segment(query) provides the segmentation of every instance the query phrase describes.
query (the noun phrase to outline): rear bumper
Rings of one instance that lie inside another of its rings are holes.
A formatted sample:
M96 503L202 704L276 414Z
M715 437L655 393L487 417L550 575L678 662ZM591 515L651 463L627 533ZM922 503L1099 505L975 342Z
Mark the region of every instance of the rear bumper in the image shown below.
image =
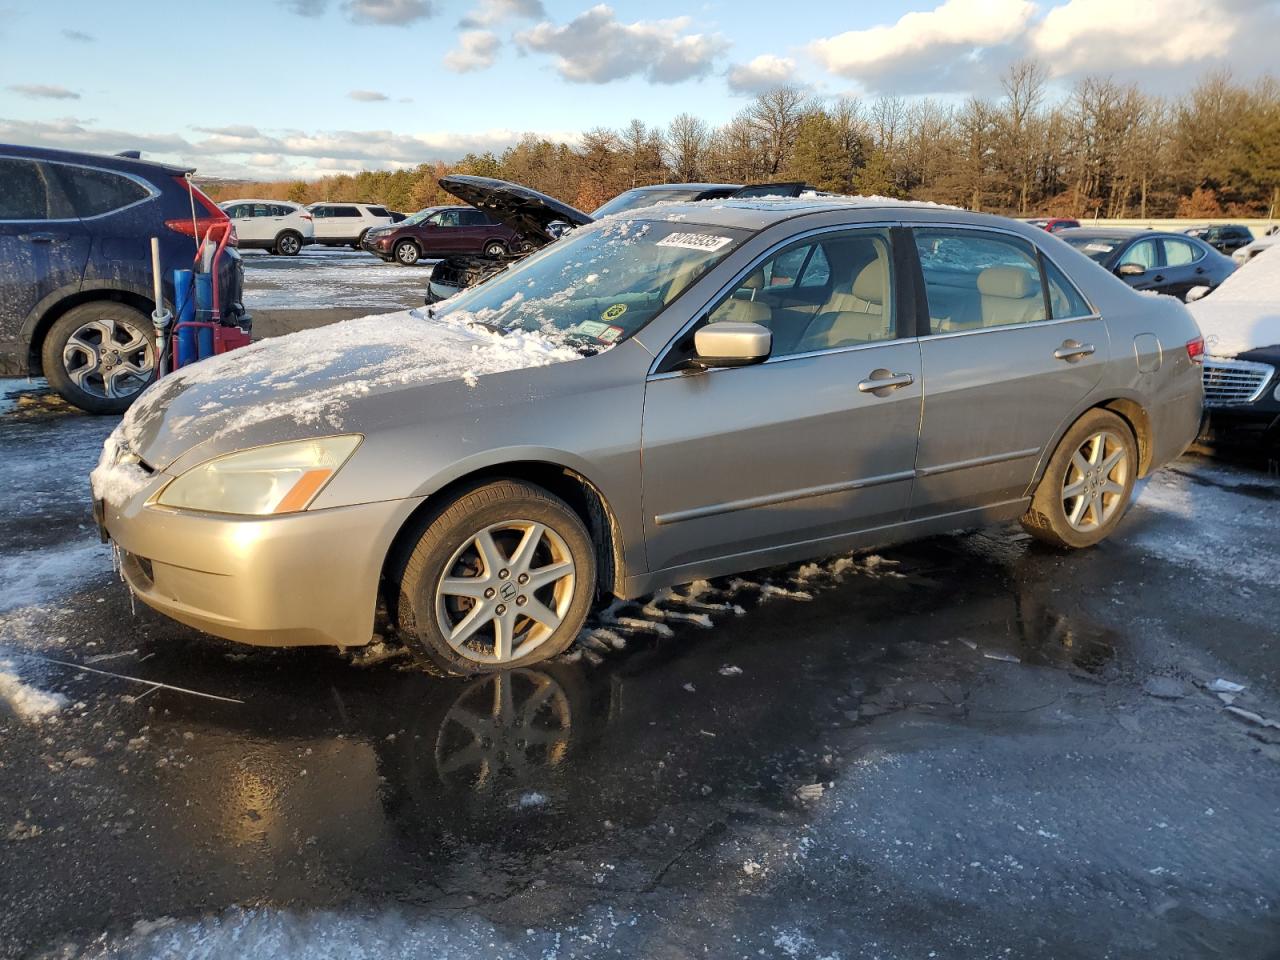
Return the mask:
M140 505L155 490L148 490L121 509L105 504L101 516L107 533L123 552L122 573L140 600L179 622L234 641L261 646L364 645L371 639L383 563L396 533L421 500L401 500L313 511L277 517L255 518L191 513Z

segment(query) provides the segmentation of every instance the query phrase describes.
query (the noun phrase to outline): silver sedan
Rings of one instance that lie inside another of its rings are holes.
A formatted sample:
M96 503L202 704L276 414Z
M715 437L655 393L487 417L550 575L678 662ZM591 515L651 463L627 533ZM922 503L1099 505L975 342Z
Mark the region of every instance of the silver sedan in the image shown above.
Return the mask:
M1090 547L1120 523L1137 481L1181 453L1195 436L1201 416L1200 332L1179 302L1137 293L1050 234L1009 220L927 205L824 198L691 203L639 209L583 227L474 289L432 309L359 320L256 344L168 376L142 395L107 444L93 479L97 516L121 552L124 576L139 598L175 619L230 639L264 645L367 644L382 608L397 634L440 670L470 674L532 663L564 651L601 598L642 596L664 585L1019 518L1031 534L1062 548Z

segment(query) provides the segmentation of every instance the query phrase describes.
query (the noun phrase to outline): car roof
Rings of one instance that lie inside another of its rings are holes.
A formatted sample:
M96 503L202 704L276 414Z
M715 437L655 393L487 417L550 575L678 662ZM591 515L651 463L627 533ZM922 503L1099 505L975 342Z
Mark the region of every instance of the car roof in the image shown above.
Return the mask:
M629 210L603 217L600 221L639 219L683 220L702 225L733 227L758 231L777 223L802 216L841 211L882 211L885 217L943 214L941 219L992 225L1017 223L1021 228L1030 231L1036 228L1005 218L922 201L897 200L892 198L853 196L819 196L802 198L766 197L743 199L726 198L713 200L668 202Z
M654 192L675 189L694 191L699 191L717 189L728 189L733 190L741 188L742 184L690 182L651 184L632 188L625 192L629 193L644 192Z
M38 160L45 160L94 166L136 173L141 175L161 173L176 176L181 176L195 171L194 167L173 165L154 161L121 156L14 144L0 144L0 152L10 156L18 156Z
M281 204L297 207L302 206L294 201L273 199L257 198L236 198L219 202L219 206L224 206L233 204L244 203Z

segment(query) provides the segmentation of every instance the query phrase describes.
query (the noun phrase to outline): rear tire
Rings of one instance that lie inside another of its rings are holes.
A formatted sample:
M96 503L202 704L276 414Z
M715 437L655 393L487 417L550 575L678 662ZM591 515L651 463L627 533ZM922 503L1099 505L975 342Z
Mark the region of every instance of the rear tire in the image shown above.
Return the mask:
M491 257L496 259L505 256L507 252L505 245L500 242L490 242L486 247L484 251L486 256Z
M123 412L154 378L156 367L155 333L150 318L137 309L115 301L104 300L81 305L70 310L56 321L46 335L41 351L43 371L51 386L67 401L85 411L96 414L117 414Z
M1020 521L1024 529L1038 539L1059 548L1081 549L1095 545L1115 529L1129 506L1138 467L1137 444L1130 426L1116 414L1102 409L1093 409L1081 416L1066 433L1055 450L1035 491L1030 508Z
M290 231L286 231L277 237L271 252L286 256L296 256L302 248L302 237L297 233Z
M463 492L440 512L427 518L416 541L407 543L389 570L391 616L403 640L437 670L456 675L479 674L525 666L554 657L572 645L590 609L595 591L595 549L583 521L561 500L540 487L514 479L487 482Z
M421 256L421 252L416 243L411 240L402 240L395 246L394 251L395 260L400 264L406 266L411 266L417 263Z

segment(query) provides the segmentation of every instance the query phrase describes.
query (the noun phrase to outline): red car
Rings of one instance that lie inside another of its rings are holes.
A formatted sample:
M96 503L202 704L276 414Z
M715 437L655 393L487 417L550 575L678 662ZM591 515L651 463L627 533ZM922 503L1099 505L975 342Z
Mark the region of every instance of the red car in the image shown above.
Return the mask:
M513 229L493 219L484 212L471 206L442 206L426 208L390 226L371 229L365 233L361 248L378 256L386 262L395 262L406 266L414 264L422 257L439 258L461 254L484 255L495 258L521 249L521 236Z
M1080 226L1078 220L1071 218L1031 218L1024 221L1027 223L1052 233L1055 233L1061 230L1071 228L1076 228Z

